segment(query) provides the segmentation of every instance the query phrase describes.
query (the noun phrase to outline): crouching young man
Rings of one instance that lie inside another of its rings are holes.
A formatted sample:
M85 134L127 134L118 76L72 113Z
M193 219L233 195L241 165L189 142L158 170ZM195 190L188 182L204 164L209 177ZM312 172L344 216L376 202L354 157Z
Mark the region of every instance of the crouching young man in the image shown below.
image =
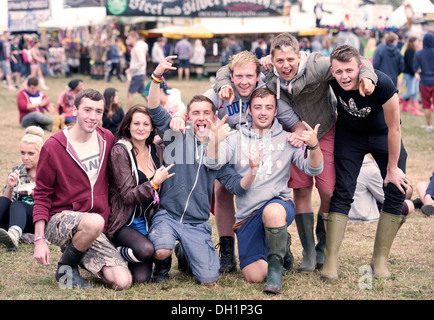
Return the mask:
M132 283L132 277L125 261L104 234L109 215L108 194L108 162L111 149L114 143L114 138L111 132L99 126L104 110L104 99L101 93L92 89L85 89L77 94L74 104L74 114L77 118L76 124L55 134L46 141L40 153L40 162L37 168L33 218L35 226L35 241L34 258L43 265L50 265L50 250L44 239L62 248L63 253L59 262L55 278L63 288L91 288L90 284L80 276L78 266L82 266L92 274L114 289L119 290L128 289Z
M323 158L317 137L319 125L312 129L307 123L303 122L305 129L299 139L306 144L306 148L296 148L289 143L287 139L288 133L283 130L282 126L275 118L277 111L277 103L275 95L268 89L258 88L252 93L248 111L252 118L252 123L240 126L237 134L229 135L226 140L212 139L218 145L213 149L210 145L207 150L206 165L210 168L217 169L226 163L231 163L239 174L244 175L248 169L246 154L251 151L260 152L260 165L257 171L255 180L249 189L243 194L236 197L236 222L234 226L238 241L238 248L241 270L246 280L250 282L261 282L267 279L263 289L265 293L279 294L282 289L282 269L290 270L292 266L292 255L289 249L287 228L293 221L295 214L295 208L287 185L290 175L290 164L293 163L308 175L317 175L321 173L323 168Z

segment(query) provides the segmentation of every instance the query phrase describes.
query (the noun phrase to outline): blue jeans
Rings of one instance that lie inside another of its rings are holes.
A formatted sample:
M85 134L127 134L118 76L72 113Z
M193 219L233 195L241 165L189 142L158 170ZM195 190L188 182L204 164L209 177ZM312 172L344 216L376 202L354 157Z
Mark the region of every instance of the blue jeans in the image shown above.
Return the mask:
M177 240L181 242L185 255L193 274L200 283L212 283L217 281L219 274L220 263L211 238L212 229L208 222L204 222L195 224L191 224L181 223L173 218L166 210L161 209L153 216L148 238L153 243L155 251L162 249L173 249Z
M402 96L402 99L406 101L410 99L411 97L412 101L418 101L419 85L419 81L417 81L416 77L410 74L404 73L404 75L403 76L406 84L407 90Z
M53 119L50 117L42 113L37 111L34 111L27 114L22 118L21 125L25 128L26 128L33 125L42 127L44 129L48 131L51 131L53 124Z

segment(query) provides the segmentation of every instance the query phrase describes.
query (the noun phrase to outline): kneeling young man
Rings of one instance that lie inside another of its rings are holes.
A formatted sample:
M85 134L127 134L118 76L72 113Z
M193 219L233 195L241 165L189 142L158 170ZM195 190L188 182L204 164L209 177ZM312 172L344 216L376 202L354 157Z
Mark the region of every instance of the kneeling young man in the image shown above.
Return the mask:
M252 118L252 123L240 126L238 132L219 142L219 139L213 139L218 145L213 153L211 147L205 161L208 168L217 169L225 163L231 163L239 174L244 175L248 169L247 153L253 151L261 152L261 162L256 174L255 180L249 189L243 194L236 197L236 223L234 227L236 231L241 271L248 282L262 282L266 277L267 281L263 290L267 293L280 294L282 287L282 270L292 268L292 256L288 247L288 237L287 228L293 221L295 214L294 205L290 194L291 190L287 185L290 175L290 164L293 163L308 175L317 175L321 173L323 168L323 158L317 137L319 125L312 129L307 123L303 122L306 129L299 138L307 145L306 150L292 146L287 140L288 133L283 130L282 126L275 118L277 111L277 103L275 95L268 89L258 88L252 93L248 111Z
M174 175L160 186L156 186L161 205L159 210L153 216L149 234L149 238L155 249L154 257L156 266L153 274L155 282L161 282L168 278L171 265L171 255L174 248L179 264L180 269L188 272L195 276L198 281L206 285L213 285L218 280L220 264L211 239L212 229L208 222L210 214L213 186L216 179L220 181L230 192L240 195L250 186L254 179L254 166L242 177L229 165L225 165L219 170L210 170L204 166L204 155L208 144L209 132L217 118L215 107L209 98L202 95L197 95L193 97L187 107L187 122L190 126L185 129L185 133L175 131L170 129L171 116L160 104L160 87L161 75L176 68L172 66L172 60L177 56L170 56L163 59L154 71L148 97L148 110L158 132L165 143L164 160L165 165L175 164L170 170ZM177 240L180 244L175 246Z

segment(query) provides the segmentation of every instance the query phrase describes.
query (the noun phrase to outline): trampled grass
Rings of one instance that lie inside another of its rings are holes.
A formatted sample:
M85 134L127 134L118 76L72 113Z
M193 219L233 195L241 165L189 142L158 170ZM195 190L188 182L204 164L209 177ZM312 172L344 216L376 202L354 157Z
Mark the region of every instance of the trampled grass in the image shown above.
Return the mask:
M91 280L96 287L91 290L70 290L60 289L54 278L60 251L58 247L51 246L51 266L45 267L37 264L33 257L33 245L21 244L17 252L6 252L5 247L0 247L0 299L7 300L180 300L210 300L214 301L229 300L354 300L432 300L434 280L433 220L417 210L409 216L398 233L391 251L389 262L393 278L387 281L369 278L366 270L370 263L377 224L349 223L341 249L340 266L340 280L335 284L329 284L320 280L318 271L312 274L300 274L296 270L302 259L302 249L294 223L289 228L293 241L292 249L295 259L295 268L284 278L283 293L277 297L262 294L262 284L250 284L245 281L240 271L220 277L216 286L209 288L200 285L194 279L178 272L176 258L173 259L171 278L166 284L133 285L131 289L121 292L117 292L106 288L99 281ZM434 135L424 132L425 119L405 112L402 116L402 133L404 144L408 152L407 173L413 186L419 181L428 180L434 168ZM18 113L16 105L16 92L9 91L2 86L0 90L0 182L4 183L11 168L20 162L18 144L25 130L18 124ZM185 103L195 94L204 92L212 84L205 80L201 82L179 82L174 79L168 79L168 85L180 89ZM101 91L110 86L118 89L121 102L125 106L128 83L119 83L115 78L111 84L80 75L87 88L91 87ZM56 102L58 93L67 88L68 78L48 78L47 83L50 89L46 92L52 102ZM210 222L214 228L213 239L215 244L219 241L212 216ZM146 103L143 98L136 94L135 103ZM318 196L314 194L314 209L319 208ZM82 276L91 278L85 271L81 270ZM46 131L46 139L51 134Z

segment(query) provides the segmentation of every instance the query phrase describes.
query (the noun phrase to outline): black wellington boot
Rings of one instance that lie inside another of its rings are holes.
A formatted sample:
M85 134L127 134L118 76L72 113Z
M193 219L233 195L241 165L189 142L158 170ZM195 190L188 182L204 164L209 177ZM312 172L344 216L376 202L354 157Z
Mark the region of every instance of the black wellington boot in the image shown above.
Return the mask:
M170 256L163 260L161 260L153 259L155 265L154 270L152 276L152 281L156 283L161 283L167 281L169 278L169 272L171 268L172 258L171 254Z
M74 288L88 289L93 287L80 276L78 266L86 252L78 251L73 245L71 241L65 248L62 256L58 263L58 268L55 275L55 279L59 282L59 285L63 288L76 289Z
M276 294L280 294L282 289L282 281L284 258L288 249L287 242L287 225L275 228L264 227L265 231L265 237L267 252L267 258L268 268L267 279L266 283L263 288L263 293Z
M224 237L220 237L220 242L218 245L219 247L220 265L219 273L228 273L233 272L237 270L237 265L235 256L234 243L234 237L228 236L222 236Z

